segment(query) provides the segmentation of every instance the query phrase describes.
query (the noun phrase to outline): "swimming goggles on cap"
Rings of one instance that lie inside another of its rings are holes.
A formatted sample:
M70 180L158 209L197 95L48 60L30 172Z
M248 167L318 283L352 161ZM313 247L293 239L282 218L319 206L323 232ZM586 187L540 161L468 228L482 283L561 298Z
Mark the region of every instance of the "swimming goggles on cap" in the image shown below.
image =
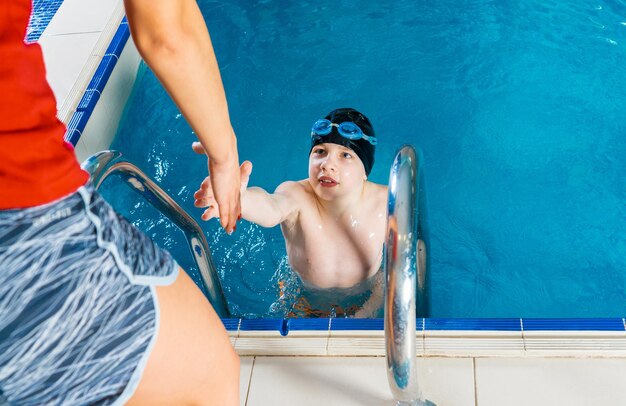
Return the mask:
M353 140L364 139L372 145L377 145L377 141L376 137L365 135L359 126L352 122L344 122L340 124L333 123L327 119L319 119L313 124L312 128L311 137L316 136L323 137L331 133L333 127L337 128L339 134L346 139Z

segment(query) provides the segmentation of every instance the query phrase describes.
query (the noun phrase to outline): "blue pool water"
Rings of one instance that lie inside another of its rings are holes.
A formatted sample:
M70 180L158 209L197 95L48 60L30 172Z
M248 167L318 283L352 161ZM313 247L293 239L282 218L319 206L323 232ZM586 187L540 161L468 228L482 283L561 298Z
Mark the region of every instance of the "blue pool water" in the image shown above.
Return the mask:
M441 1L435 2L397 1L386 5L353 1L235 1L229 2L199 1L211 32L229 102L233 124L239 140L240 157L254 162L251 184L273 190L282 180L306 178L309 130L314 121L335 107L355 106L371 118L380 141L371 180L386 184L394 152L401 144L410 143L422 149L425 158L430 234L432 317L617 317L626 315L626 147L626 1ZM191 196L206 173L205 161L191 152L192 132L151 72L143 67L113 147L123 151L199 219ZM287 264L280 229L262 229L244 222L234 236L226 236L213 221L204 225L233 313L247 317L281 315L289 298L278 299L280 283L295 284ZM168 224L124 190L110 184L106 195L134 222L172 250L184 267L192 267L186 246Z

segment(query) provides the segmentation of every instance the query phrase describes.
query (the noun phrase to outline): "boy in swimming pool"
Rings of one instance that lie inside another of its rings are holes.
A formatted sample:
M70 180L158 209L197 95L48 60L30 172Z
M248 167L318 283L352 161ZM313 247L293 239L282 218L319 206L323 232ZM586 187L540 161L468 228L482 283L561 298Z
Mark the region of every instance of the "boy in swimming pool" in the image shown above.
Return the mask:
M369 286L375 285L370 282L381 267L383 247L386 229L387 187L366 180L373 166L375 148L377 141L370 120L358 111L350 108L332 110L326 117L315 122L311 132L311 147L309 158L308 178L298 181L287 181L280 184L272 194L258 187L247 187L252 165L248 160L241 165L241 196L242 218L265 227L280 225L285 239L289 264L305 283L315 289L346 289L365 283ZM204 221L218 216L218 207L212 193L210 180L208 176L194 196L196 207L208 207L201 217ZM372 301L382 303L381 277L373 290L368 307L375 307ZM374 309L362 309L368 314Z

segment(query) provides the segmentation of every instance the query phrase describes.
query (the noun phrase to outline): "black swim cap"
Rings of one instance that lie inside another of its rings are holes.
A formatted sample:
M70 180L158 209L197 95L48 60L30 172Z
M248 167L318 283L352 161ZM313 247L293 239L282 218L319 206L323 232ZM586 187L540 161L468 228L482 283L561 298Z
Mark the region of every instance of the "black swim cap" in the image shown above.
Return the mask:
M374 163L375 146L365 139L351 140L340 135L336 127L332 127L332 131L328 135L322 136L312 136L310 153L314 146L323 143L334 143L349 148L355 152L362 162L364 166L366 175L369 176ZM375 133L370 121L367 117L355 109L349 108L340 108L330 112L325 118L333 123L338 124L345 122L351 122L355 124L362 130L365 135L375 137Z

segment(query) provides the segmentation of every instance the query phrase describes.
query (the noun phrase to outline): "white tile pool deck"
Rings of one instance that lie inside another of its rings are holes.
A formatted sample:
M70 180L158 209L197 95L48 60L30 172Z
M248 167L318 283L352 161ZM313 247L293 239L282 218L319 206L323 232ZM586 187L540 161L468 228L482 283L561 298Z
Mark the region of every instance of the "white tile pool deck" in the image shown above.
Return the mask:
M626 405L626 359L548 358L457 358L427 357L417 359L418 377L424 397L430 402L438 406L585 406L594 405L613 406ZM385 357L271 357L241 357L241 404L249 406L263 406L284 404L337 406L378 405L394 405L387 383Z
M112 17L124 7L120 0L64 0L38 41L42 47L47 69L47 76L57 100L57 108L61 110L70 93L76 84L82 71L90 57L102 57L107 44L99 44L100 35L113 24L116 28L119 22L112 21Z
M489 356L489 343L480 356L468 356L467 352L476 354L477 346L470 351L452 351L446 356L422 356L417 359L419 381L424 397L437 406L481 406L626 405L626 355L612 356L584 350L577 354L564 354L560 357L550 357L550 351L543 349L546 341L538 334L535 342L537 351L530 356L525 350L532 350L530 341L516 354ZM277 405L322 405L326 406L375 405L394 405L387 381L385 358L380 356L335 356L351 346L367 347L369 342L356 340L339 345L335 350L330 346L325 347L325 356L285 356L241 355L241 404L252 406ZM48 69L48 77L57 98L60 115L65 121L71 113L71 107L66 103L72 92L81 87L81 73L88 64L97 62L102 56L102 43L98 41L121 4L121 0L65 0L39 41L43 47ZM249 353L241 340L238 349L242 354ZM377 343L371 351L374 355L381 352ZM446 346L446 338L442 338L437 345ZM88 145L79 143L78 147L85 149ZM520 342L514 340L512 345L517 346ZM275 354L277 349L267 348ZM97 116L90 124L98 122ZM112 106L120 109L124 106Z

